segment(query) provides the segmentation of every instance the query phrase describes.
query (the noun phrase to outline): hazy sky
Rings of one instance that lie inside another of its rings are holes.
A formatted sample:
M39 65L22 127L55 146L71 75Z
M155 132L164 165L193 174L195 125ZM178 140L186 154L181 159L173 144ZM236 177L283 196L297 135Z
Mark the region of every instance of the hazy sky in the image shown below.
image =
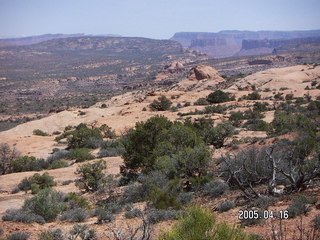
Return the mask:
M0 36L4 37L37 35L48 33L75 33L98 34L119 34L125 36L137 36L164 39L169 38L176 32L184 31L215 32L222 30L301 30L320 29L320 0L0 0Z

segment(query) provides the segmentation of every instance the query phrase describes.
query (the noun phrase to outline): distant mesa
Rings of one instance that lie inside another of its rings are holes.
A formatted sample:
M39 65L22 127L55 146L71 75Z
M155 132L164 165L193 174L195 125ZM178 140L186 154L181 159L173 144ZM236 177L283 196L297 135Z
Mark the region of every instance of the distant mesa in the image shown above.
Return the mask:
M143 38L135 37L114 37L84 36L79 37L74 37L54 39L46 41L28 46L28 50L41 51L76 51L81 50L106 51L110 53L118 54L123 52L127 54L132 53L137 53L141 52L145 53L149 52L158 53L165 52L169 54L181 53L183 50L180 43L170 40L160 40Z
M204 32L183 32L177 33L170 39L177 41L182 44L183 47L187 47L196 50L202 51L212 57L218 58L247 55L257 55L273 53L274 49L296 43L320 43L320 30L310 30L308 31L221 31L216 33ZM310 47L306 50L313 51ZM293 50L290 47L288 51Z
M292 45L290 52L294 52L298 50L295 48L304 44L320 44L320 37L306 37L308 38L304 38L282 39L275 39L253 40L243 40L242 45L242 49L235 55L240 56L244 56L260 54L281 53L281 49L285 47L286 47L289 52L290 45L291 47ZM311 50L309 46L309 49L304 49L304 51L306 51Z
M213 38L209 39L196 39L192 40L190 46L191 48L196 47L216 46L222 46L227 45L227 43L226 39L220 38Z
M24 37L10 38L6 38L0 39L0 47L15 46L25 46L40 43L46 41L57 39L71 38L80 37L95 37L93 36L102 37L121 37L121 35L114 34L94 35L89 35L82 33L78 33L74 34L47 34L34 36Z
M86 34L80 33L76 34L47 34L35 36L24 37L18 38L14 38L0 39L0 46L22 46L35 44L50 40L55 39L65 38L76 37L84 36Z

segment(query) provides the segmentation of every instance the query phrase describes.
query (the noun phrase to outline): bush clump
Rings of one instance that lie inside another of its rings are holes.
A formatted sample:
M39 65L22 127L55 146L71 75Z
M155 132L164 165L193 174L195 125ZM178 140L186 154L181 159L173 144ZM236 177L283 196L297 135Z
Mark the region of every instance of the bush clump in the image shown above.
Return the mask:
M31 156L22 156L17 158L11 162L12 166L12 171L15 172L34 171L39 171L45 169L46 169L49 167L49 163L43 159L36 159L35 157Z
M175 175L184 175L187 177L198 176L199 170L203 175L207 164L208 164L210 153L198 134L193 129L178 122L172 122L162 116L156 116L149 119L145 122L141 122L137 123L135 128L129 131L124 142L125 151L123 155L124 161L124 166L121 166L121 172L124 177L130 177L132 178L139 173L146 173L158 169L167 173L170 178L174 178Z
M245 118L244 114L241 112L232 112L230 115L229 120L234 127L240 127L242 122L242 120L246 119Z
M128 211L124 214L125 218L129 218L128 219L139 217L143 215L141 214L143 214L141 210L137 208L132 208L132 209Z
M44 224L46 222L42 216L33 213L29 213L20 209L8 209L5 213L5 214L2 218L3 221L9 221L27 223L31 223L35 222L40 224Z
M220 197L223 193L229 189L229 188L228 184L224 182L212 181L204 185L204 191L205 195L207 195L211 197Z
M11 168L11 162L21 154L13 147L12 149L9 144L5 143L0 143L0 175L10 173L12 169Z
M227 200L221 203L220 204L217 209L220 212L225 212L235 207L235 203L233 201L229 201Z
M182 192L178 194L177 197L177 202L182 205L186 205L193 201L194 197L192 193L188 192Z
M269 206L273 205L276 201L276 199L263 195L259 196L261 197L255 199L255 200L252 201L251 206L256 207L263 209L267 209Z
M36 214L42 216L45 220L47 222L51 222L55 220L59 214L65 210L66 210L66 206L64 203L64 198L62 193L58 192L55 191L49 188L45 188L47 189L42 190L35 196L29 199L25 200L24 204L22 208L25 211Z
M71 148L86 148L90 147L90 140L91 142L93 138L94 139L102 140L103 136L98 128L88 128L86 124L79 124L76 128L75 130L70 132L67 140L68 142L68 147Z
M37 173L32 176L28 178L24 178L18 185L18 187L20 190L25 191L32 190L33 195L34 194L40 191L41 189L50 188L54 186L56 186L56 181L55 183L54 178L47 173L44 173L41 175Z
M14 233L13 233L8 236L8 240L25 240L29 239L30 235L29 233L25 232L16 232Z
M211 106L206 106L204 110L205 115L206 114L217 113L223 114L225 112L226 108L226 107L219 105L213 105Z
M70 231L69 230L69 235L67 239L73 240L78 239L78 235L79 236L81 240L96 240L98 239L96 235L96 233L94 229L89 229L88 225L84 224L83 225L77 224L76 223Z
M72 183L73 182L75 181L72 180L66 180L62 182L62 185L68 185Z
M88 214L86 210L79 208L75 208L77 209L71 209L67 211L66 211L61 215L60 220L70 222L83 222L88 218Z
M177 209L181 208L181 206L178 202L176 198L176 195L171 193L171 192L155 187L150 194L148 198L153 207L154 207L157 209L168 209L170 208Z
M316 199L309 199L305 197L301 196L303 197L299 197L295 199L294 199L293 203L287 208L288 212L289 218L293 218L297 216L299 216L303 214L306 214L310 209L308 206L308 204L314 204L316 201Z
M227 123L221 123L223 124L219 124L215 127L211 127L207 129L208 130L204 132L204 140L205 142L214 146L217 148L219 148L223 147L224 144L228 137L231 137L234 133L234 128L231 124Z
M190 208L188 212L186 217L181 219L178 224L174 225L172 229L167 232L162 233L159 239L163 240L184 239L209 239L208 233L213 227L215 220L212 215L208 210L202 209L199 207L194 208ZM207 238L203 237L207 236Z
M98 218L98 224L106 223L111 222L115 220L115 217L108 211L102 208L98 208L97 210L96 208L95 214Z
M84 197L80 196L79 196L75 193L67 193L65 197L68 202L70 207L73 208L77 208L90 209L90 205L89 203Z
M62 229L52 229L54 230L49 230L42 232L41 233L39 237L39 240L64 240L65 238L61 230Z
M244 114L245 119L250 119L248 120L255 119L259 119L264 118L264 113L263 115L260 111L254 110L250 110L252 109L245 111Z
M80 178L76 184L80 189L84 189L87 192L93 192L98 190L100 185L101 185L104 178L105 178L105 174L103 172L106 168L106 162L102 160L100 160L91 164L91 163L84 164L79 166L76 171L76 174L80 175Z
M170 240L183 239L188 240L195 239L199 239L203 240L208 239L229 239L240 240L248 239L239 229L231 228L224 224L217 225L214 217L210 211L202 208L198 206L193 207L189 208L185 216L178 221L170 230L161 234L159 238L161 240Z
M99 152L98 158L99 156L99 158L110 157L121 156L124 152L122 148L121 149L117 148L112 148L108 149L101 149Z
M100 107L101 108L107 108L107 106L104 102Z
M148 221L149 221L153 224L163 221L178 219L179 217L183 215L183 213L182 211L172 210L154 209L153 209L148 212L147 217Z
M109 203L106 205L107 210L111 213L114 214L121 212L124 206L122 202L118 201L114 201Z
M216 90L216 91L209 94L206 99L210 104L219 103L227 102L229 101L233 101L234 99L235 98L228 96L231 94L222 91L220 90Z
M18 187L14 187L11 191L11 194L15 194L19 192L20 192L20 188L17 186Z
M51 164L56 161L63 159L67 159L69 154L69 151L65 150L58 150L54 152L47 158L47 161Z
M103 141L101 145L101 149L99 153L99 158L106 157L120 156L123 154L125 150L123 145L120 138L120 140L111 140Z
M276 111L275 116L273 120L270 125L271 126L270 130L267 134L284 134L289 132L298 131L304 131L304 132L312 134L316 132L317 126L316 128L316 123L306 116L301 114L289 113L284 112Z
M126 186L124 190L124 198L126 202L132 202L130 203L138 202L144 200L148 193L145 190L144 186L141 184L129 184L131 185Z
M42 136L49 136L49 134L39 129L35 129L34 131L33 129L33 135Z
M63 168L68 166L68 163L62 160L57 160L55 161L54 161L50 164L49 169L54 169Z
M104 138L114 139L116 136L115 130L114 130L106 124L101 125L99 128L98 128L102 134Z
M270 125L266 122L262 120L258 119L251 119L253 120L249 120L244 124L244 128L245 126L248 130L255 131L264 131L268 132L270 129Z
M268 110L269 103L265 102L261 103L259 102L255 102L253 106L253 111L255 111L264 112Z
M172 104L172 103L168 98L164 96L161 96L157 99L159 100L154 100L149 106L152 111L164 111L169 110Z
M261 95L256 91L253 92L247 95L242 97L243 99L250 100L259 100L261 99Z
M94 156L90 154L90 150L87 148L75 148L77 149L72 149L69 151L68 158L73 159L71 160L76 160L76 162L85 162L83 161L94 159Z
M314 228L318 230L320 230L320 214L317 214L315 218L313 220Z
M198 106L204 105L208 105L209 103L206 98L200 98L194 102L194 105L200 105Z

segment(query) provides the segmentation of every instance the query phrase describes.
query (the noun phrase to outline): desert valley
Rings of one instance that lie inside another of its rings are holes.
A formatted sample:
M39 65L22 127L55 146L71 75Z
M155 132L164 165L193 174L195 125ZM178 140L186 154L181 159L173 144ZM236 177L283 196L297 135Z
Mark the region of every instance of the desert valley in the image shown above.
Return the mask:
M32 239L49 240L72 239L114 239L118 240L175 239L270 239L274 240L295 239L320 240L320 30L315 31L273 32L224 31L217 33L177 33L169 40L160 40L116 36L54 35L0 40L0 235L0 239Z

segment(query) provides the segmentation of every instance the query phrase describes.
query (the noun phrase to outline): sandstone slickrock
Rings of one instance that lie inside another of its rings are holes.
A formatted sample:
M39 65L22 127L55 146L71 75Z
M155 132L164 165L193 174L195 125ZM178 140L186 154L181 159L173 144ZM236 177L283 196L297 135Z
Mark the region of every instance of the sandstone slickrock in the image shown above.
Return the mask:
M209 66L201 65L199 65L192 68L188 77L191 80L199 80L208 79L212 79L216 77L220 77L219 73L213 68Z
M310 86L312 81L319 81L320 71L320 66L316 65L299 65L295 66L281 68L274 68L252 74L244 78L237 82L228 89L233 90L250 90L253 85L260 90L264 90L268 89L273 90L287 89L293 91L299 91L304 90L306 86Z

